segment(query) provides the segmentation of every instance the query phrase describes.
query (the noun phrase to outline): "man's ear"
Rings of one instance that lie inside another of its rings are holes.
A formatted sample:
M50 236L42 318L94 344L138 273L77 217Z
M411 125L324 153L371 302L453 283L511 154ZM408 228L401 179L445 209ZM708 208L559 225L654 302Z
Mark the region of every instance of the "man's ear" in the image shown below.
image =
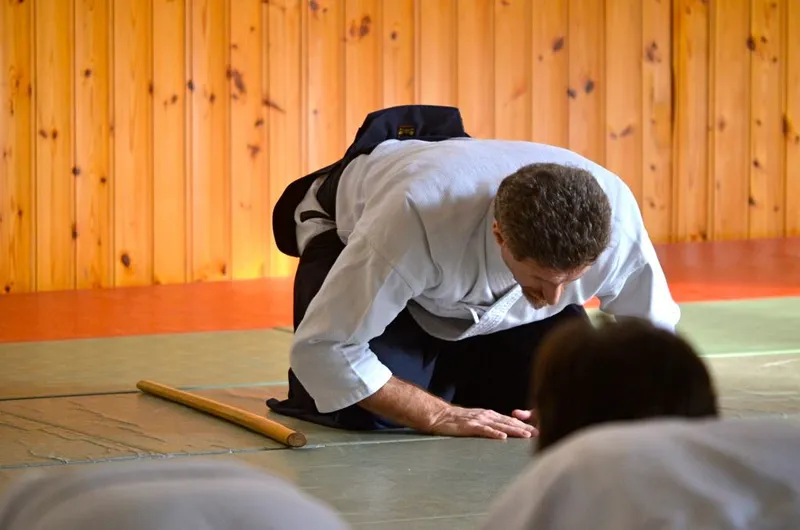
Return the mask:
M493 220L493 233L497 243L502 247L504 244L504 240L499 224L497 220Z

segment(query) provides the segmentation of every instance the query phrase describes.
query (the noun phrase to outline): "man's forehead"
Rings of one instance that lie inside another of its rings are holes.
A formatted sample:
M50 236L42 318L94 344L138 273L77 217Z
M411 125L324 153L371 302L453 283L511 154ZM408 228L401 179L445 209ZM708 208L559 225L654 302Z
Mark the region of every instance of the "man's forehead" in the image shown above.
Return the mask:
M555 286L566 282L573 281L583 275L589 268L588 266L569 271L560 271L543 268L534 263L525 263L524 266L526 271L526 275L531 279L553 284Z

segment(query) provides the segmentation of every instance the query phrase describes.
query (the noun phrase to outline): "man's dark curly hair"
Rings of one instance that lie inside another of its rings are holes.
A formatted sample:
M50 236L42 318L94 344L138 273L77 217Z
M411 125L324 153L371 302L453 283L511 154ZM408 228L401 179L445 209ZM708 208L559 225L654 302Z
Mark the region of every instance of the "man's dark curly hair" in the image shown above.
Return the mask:
M535 163L521 168L501 182L495 200L495 216L502 234L514 259L518 261L532 260L540 266L554 270L569 271L592 264L609 244L611 229L611 205L605 193L591 173L580 168L550 163Z

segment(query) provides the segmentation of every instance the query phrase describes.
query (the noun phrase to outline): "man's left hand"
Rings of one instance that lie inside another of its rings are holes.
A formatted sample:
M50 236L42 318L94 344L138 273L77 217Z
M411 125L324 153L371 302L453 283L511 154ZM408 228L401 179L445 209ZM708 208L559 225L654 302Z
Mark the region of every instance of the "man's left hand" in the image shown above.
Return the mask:
M536 427L538 420L535 410L526 410L516 409L512 411L512 416L517 419L532 425ZM535 436L539 435L538 434L538 429L537 428L533 434Z

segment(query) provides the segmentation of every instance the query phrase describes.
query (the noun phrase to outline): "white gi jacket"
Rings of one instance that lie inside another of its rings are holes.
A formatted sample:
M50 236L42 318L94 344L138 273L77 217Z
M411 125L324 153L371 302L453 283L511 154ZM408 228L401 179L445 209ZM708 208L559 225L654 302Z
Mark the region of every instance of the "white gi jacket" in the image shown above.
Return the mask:
M234 461L176 459L92 465L48 467L30 471L15 482L0 497L0 530L261 530L265 529L282 530L345 530L351 527L332 508L301 490L291 482Z
M642 317L673 331L679 319L679 308L673 300L634 196L624 182L606 169L567 149L521 141L457 139L437 142L387 140L370 153L354 159L343 172L337 195L335 227L346 246L295 333L290 364L322 413L343 409L371 395L387 382L391 374L370 349L367 342L379 335L406 306L425 332L444 340L456 340L499 331L550 317L569 304L583 304L597 295L604 311L614 315ZM523 166L535 162L553 162L581 167L591 172L608 195L613 209L613 233L610 247L581 279L566 287L559 304L537 310L529 305L502 259L492 232L494 195L501 180ZM333 226L317 220L300 223L300 212L321 209L315 198L316 186L312 187L296 211L300 251L313 236Z
M654 420L589 428L553 446L536 458L494 502L482 526L487 530L792 530L800 528L800 424L795 420L726 419L707 421Z

